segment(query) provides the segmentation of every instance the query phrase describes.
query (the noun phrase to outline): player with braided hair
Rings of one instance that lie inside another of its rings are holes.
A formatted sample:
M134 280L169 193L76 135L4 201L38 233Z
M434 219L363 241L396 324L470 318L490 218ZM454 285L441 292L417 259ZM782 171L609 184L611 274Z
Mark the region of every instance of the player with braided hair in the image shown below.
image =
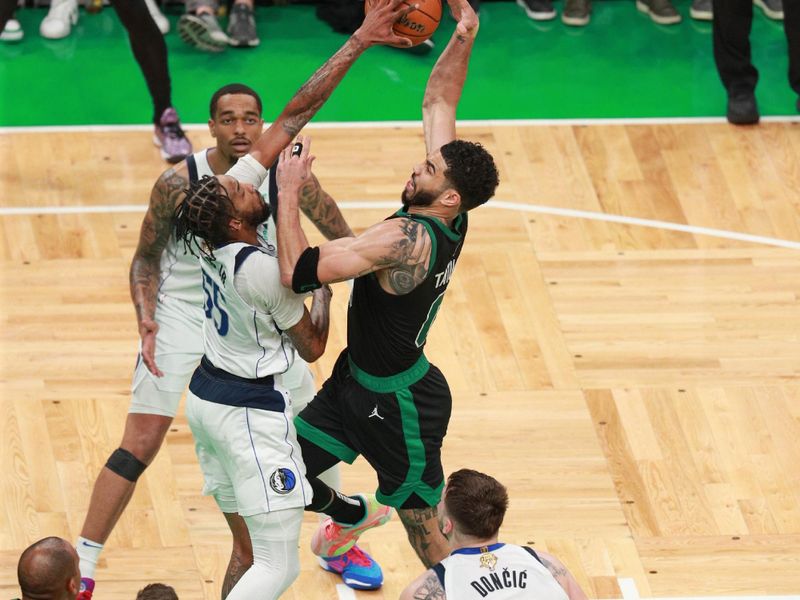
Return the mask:
M141 341L141 350L132 388L133 397L120 447L112 453L96 481L81 534L76 543L82 576L83 600L91 598L96 567L103 547L130 499L139 477L154 459L171 424L189 377L199 360L198 349L202 347L201 325L209 318L221 318L213 302L213 290L199 274L198 260L178 247L174 229L175 207L183 200L187 185L201 174L214 174L236 208L239 195L247 194L263 219L266 214L265 204L256 188L269 188L272 201L277 195L272 166L280 151L318 111L356 59L370 46L378 44L409 45L391 30L395 21L412 9L398 0L380 0L379 5L344 45L298 91L262 136L261 101L253 90L240 84L232 84L217 91L211 99L209 128L218 146L190 155L187 160L164 173L154 186L130 272L131 295L135 306ZM221 592L226 596L254 561L255 540L252 545L247 527L232 502L223 511L233 534L234 546ZM316 183L305 196L305 211L327 238L352 234L334 204ZM275 247L274 226L256 228L257 243L267 249ZM313 378L307 367L299 370L296 381L283 383L288 387L313 388ZM370 563L372 581L367 581L366 587L379 586L383 576L372 578L378 566ZM233 166L234 175L249 184L221 175ZM242 221L236 217L229 222L238 228ZM296 548L286 555L291 559L296 556ZM245 597L263 597L263 591Z
M228 241L227 224L235 215L235 210L226 190L215 177L204 175L194 187L186 189L187 197L175 210L175 238L182 242L186 251L198 257L214 259L213 248ZM266 217L260 221L266 221Z

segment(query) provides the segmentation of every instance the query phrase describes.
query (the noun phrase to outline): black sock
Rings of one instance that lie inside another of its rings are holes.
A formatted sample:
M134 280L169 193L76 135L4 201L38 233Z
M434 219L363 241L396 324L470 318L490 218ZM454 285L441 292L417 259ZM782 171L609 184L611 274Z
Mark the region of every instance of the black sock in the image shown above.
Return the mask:
M362 520L367 512L361 498L346 496L332 489L316 477L307 477L314 493L314 498L311 504L306 506L306 510L325 513L338 523L350 525Z

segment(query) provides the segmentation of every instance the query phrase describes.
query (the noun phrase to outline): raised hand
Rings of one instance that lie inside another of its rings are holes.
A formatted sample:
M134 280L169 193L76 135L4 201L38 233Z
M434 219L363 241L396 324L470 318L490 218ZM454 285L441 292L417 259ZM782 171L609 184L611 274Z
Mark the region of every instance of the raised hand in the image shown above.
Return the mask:
M296 200L296 191L312 180L311 167L315 157L310 154L311 138L307 136L297 136L295 142L287 145L281 153L277 171L277 183L279 191L283 193L294 192L290 195ZM300 154L293 153L293 148L297 145L301 146Z
M476 36L479 26L479 20L477 15L467 0L448 0L451 11L458 23L456 29L456 33L462 35L467 35L474 38Z
M417 4L406 5L403 0L371 0L371 7L362 24L354 35L367 45L381 44L402 47L409 47L413 44L409 39L398 35L392 29L393 25L404 16L417 8Z
M156 338L159 326L154 320L148 319L142 319L139 326L139 330L142 346L141 353L142 359L147 369L156 377L163 377L163 373L158 367L155 361L155 354Z

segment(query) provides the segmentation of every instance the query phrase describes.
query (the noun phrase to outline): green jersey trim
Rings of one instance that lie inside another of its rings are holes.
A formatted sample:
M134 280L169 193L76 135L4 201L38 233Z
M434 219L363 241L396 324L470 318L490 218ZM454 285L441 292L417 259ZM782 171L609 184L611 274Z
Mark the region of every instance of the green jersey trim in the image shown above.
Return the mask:
M413 393L407 388L394 392L400 409L403 432L409 463L409 467L405 479L393 494L382 493L379 488L376 494L377 500L383 504L399 508L414 492L430 506L435 506L440 500L444 482L434 488L420 480L427 464L424 444L421 438L418 412L414 403Z
M430 364L423 353L411 367L404 371L391 376L383 377L375 376L365 372L356 365L348 353L348 360L350 371L355 380L366 389L378 393L393 393L409 387L423 378L430 368Z
M298 435L307 439L348 464L352 464L358 455L358 452L328 434L305 421L298 415L294 420L294 424Z
M413 219L411 220L421 219L425 222L432 222L452 241L458 241L462 238L462 234L458 231L462 225L464 217L464 213L459 213L454 220L451 228L446 226L441 220L437 218L419 214L412 214L407 212L400 208L394 215Z

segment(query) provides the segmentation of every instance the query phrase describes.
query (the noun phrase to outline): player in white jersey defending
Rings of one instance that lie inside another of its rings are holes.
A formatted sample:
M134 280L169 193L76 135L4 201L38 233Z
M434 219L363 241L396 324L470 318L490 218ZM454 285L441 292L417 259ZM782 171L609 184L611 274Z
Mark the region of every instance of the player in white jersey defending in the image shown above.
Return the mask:
M447 481L439 508L440 529L454 548L449 556L425 572L407 587L400 596L400 600L443 600L447 598L459 600L484 599L495 600L587 600L586 596L574 578L559 560L549 554L526 547L498 542L498 533L508 506L507 489L491 476L469 469L462 469L451 474Z
M175 240L172 234L172 218L177 202L188 182L186 168L183 164L164 173L154 187L149 208L142 226L139 245L131 270L131 292L137 314L141 339L140 361L148 372L137 366L133 388L134 397L120 448L113 452L95 483L87 517L76 545L81 560L82 582L82 600L90 600L94 585L94 571L104 544L133 494L136 481L157 453L172 420L189 376L199 360L196 341L191 342L195 355L188 357L182 341L187 330L185 316L190 313L203 315L203 301L195 296L168 298L159 276L165 248ZM256 161L271 166L282 150L321 107L358 57L368 48L377 44L410 45L410 41L395 34L391 25L413 9L398 0L379 0L361 26L335 54L299 89L279 116L251 149L246 146L253 141L249 122L245 128L237 117L233 122L238 132L230 142L231 157L238 158L249 151L257 173L261 167ZM223 593L247 565L247 547L235 549L226 576ZM215 173L223 172L225 154L208 156L209 164ZM253 169L237 164L239 177L246 181L253 173ZM176 290L202 290L196 286L190 287L176 286ZM165 348L165 336L174 341L171 347ZM190 327L195 328L199 321L192 318ZM358 555L355 564L366 558ZM258 174L263 182L266 171Z
M296 350L305 360L314 361L323 353L328 337L330 287L315 291L310 314L304 305L303 297L281 287L275 251L260 245L258 230L269 209L259 194L250 186L251 193L232 199L222 192L213 201L184 202L176 215L176 235L184 241L189 252L194 252L200 236L201 267L206 300L203 333L205 354L188 387L186 410L205 482L204 493L213 495L234 533L244 524L252 545L254 562L227 595L228 600L276 599L286 590L299 573L298 544L304 509L313 499L293 424L291 396L282 384L283 375L293 364ZM219 187L217 179L205 175L197 185Z
M154 186L131 267L131 294L135 305L142 343L141 354L134 373L131 404L122 441L98 476L85 522L76 546L80 556L84 590L81 598L89 598L94 586L95 567L103 546L130 499L139 474L155 457L178 409L180 398L203 354L202 324L204 319L204 295L199 260L177 243L173 233L173 216L177 196L181 190L204 175L224 174L251 148L263 129L261 99L255 91L243 84L229 84L217 90L211 97L209 129L217 145L189 156L186 160L163 173ZM317 183L304 198L304 212L326 238L333 239L352 234L335 203ZM299 359L283 378L294 399L293 410L300 411L316 392L313 376L305 362ZM227 593L252 562L252 552L245 527L241 524L234 536L233 550L223 586L223 595ZM275 222L270 219L259 227L260 244L275 248ZM274 178L266 177L259 191L270 200L275 201ZM332 469L323 476L332 487L338 487L338 472Z

